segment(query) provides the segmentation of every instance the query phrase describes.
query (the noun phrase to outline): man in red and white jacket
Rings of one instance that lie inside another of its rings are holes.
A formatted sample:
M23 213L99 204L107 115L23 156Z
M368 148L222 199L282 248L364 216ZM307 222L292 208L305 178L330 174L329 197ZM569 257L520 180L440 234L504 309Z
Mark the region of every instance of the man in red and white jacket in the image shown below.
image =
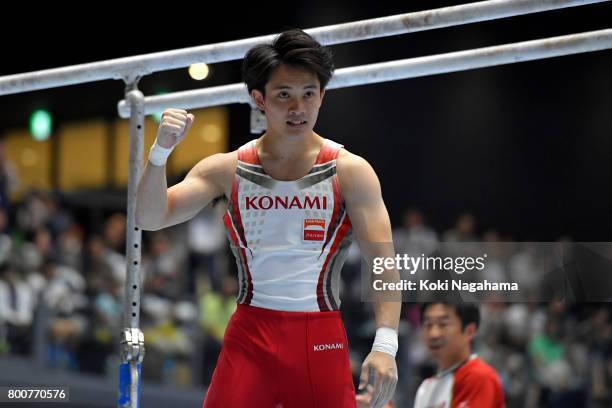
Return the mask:
M478 306L474 304L460 304L436 302L422 304L421 314L424 340L432 356L438 364L438 373L422 382L417 392L414 408L504 408L505 404L502 386L495 370L473 353L471 345L480 320Z

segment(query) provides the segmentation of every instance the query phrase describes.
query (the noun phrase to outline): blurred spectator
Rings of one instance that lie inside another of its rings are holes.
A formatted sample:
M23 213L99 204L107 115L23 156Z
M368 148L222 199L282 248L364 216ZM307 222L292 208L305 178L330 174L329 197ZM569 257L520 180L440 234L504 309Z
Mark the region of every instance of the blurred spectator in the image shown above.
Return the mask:
M177 300L186 292L185 274L184 272L186 260L186 255L181 246L172 246L166 232L154 232L150 240L149 251L148 255L143 261L143 266L142 271L145 278L145 291L167 299Z
M103 234L104 243L102 251L102 256L105 262L111 269L115 280L122 283L126 280L126 265L125 250L126 218L124 214L120 213L113 213L106 221L104 227L104 236Z
M77 370L78 362L76 358L76 352L80 341L88 328L88 320L83 313L89 302L85 295L85 280L78 272L68 267L59 265L53 259L48 259L43 266L42 274L46 282L41 295L44 307L44 317L48 330L48 341L46 353L46 361L49 366Z
M222 221L223 205L207 206L194 218L187 223L187 242L190 253L190 264L188 270L188 285L187 289L190 294L195 294L197 285L196 283L198 279L206 275L210 277L214 288L220 288L225 274L226 267L224 268L226 260L224 255L227 248L225 228Z
M13 266L8 261L0 264L0 324L3 328L10 351L17 354L28 355L30 352L32 341L32 332L31 328L36 302L33 290L22 278Z
M107 372L109 357L118 352L119 347L120 335L122 329L123 307L123 287L117 282L111 279L110 284L110 290L102 289L98 291L93 301L89 318L92 326L92 330L88 330L81 341L78 348L78 360L80 371L104 374L111 376L115 373Z
M126 221L124 213L114 213L105 221L104 232L104 238L107 245L111 250L121 254L125 252Z
M33 191L27 195L22 203L17 210L17 225L19 230L24 233L29 233L45 225L49 216L49 210L43 198L42 193Z
M212 375L221 347L225 330L230 319L236 308L236 297L238 290L237 280L231 276L226 276L223 280L222 290L221 293L214 292L210 286L206 290L200 297L200 322L206 336L203 347L203 378L206 384L210 383Z
M538 399L546 405L554 408L559 407L573 407L585 405L584 396L576 386L573 377L576 373L569 360L567 345L564 341L562 321L556 315L549 315L545 325L544 332L536 335L529 344L528 351L532 361L536 381L535 386L539 387L536 391L536 395L540 395Z
M443 242L473 242L478 240L475 233L475 219L473 215L468 213L464 213L457 218L456 223L454 228L446 231L443 235Z
M404 212L402 219L402 226L393 230L393 240L396 253L407 254L414 256L429 255L438 248L438 238L436 232L425 224L422 213L415 209L410 209Z
M7 156L5 143L4 139L0 139L0 208L8 214L11 210L10 194L17 189L19 183L16 168L12 161Z
M146 316L146 323L143 322L143 329L147 343L147 359L151 361L151 365L142 374L166 384L186 386L192 384L192 374L188 372L189 362L195 350L194 338L188 328L190 323L195 323L197 314L193 305L182 303L176 304L170 300L153 295L147 295L143 302L143 312Z
M0 207L0 263L4 263L8 260L12 253L13 248L11 235L9 233L9 222L8 215L5 209Z
M71 223L58 237L58 256L61 262L77 270L83 270L83 242L85 241L82 227L75 223Z
M95 295L101 292L110 292L115 283L123 282L122 276L125 274L125 264L120 264L120 255L116 255L108 249L102 237L96 235L92 235L89 240L87 253L84 261L85 269L85 277L87 284L87 291L91 294Z

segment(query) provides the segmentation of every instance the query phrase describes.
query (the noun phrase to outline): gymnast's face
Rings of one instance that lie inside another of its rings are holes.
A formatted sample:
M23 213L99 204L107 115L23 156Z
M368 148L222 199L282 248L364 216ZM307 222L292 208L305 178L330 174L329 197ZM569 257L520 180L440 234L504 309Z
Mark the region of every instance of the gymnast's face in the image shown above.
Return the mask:
M310 134L316 122L325 91L320 89L320 81L314 72L286 65L281 65L271 72L270 78L265 87L265 97L259 90L253 90L252 95L259 109L265 112L269 132L292 136L301 136Z

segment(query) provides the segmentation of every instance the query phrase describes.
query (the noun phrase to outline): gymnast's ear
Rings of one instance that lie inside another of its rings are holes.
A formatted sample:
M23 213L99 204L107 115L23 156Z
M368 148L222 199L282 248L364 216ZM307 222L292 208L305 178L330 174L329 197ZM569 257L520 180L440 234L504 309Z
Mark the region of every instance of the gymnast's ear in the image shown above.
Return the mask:
M251 92L251 96L256 105L258 109L265 112L265 99L263 94L260 90L254 89Z

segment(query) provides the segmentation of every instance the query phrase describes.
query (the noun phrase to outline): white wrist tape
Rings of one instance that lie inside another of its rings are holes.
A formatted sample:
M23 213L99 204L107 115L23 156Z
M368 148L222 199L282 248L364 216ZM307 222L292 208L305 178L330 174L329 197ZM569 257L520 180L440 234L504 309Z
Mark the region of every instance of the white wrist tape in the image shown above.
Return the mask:
M381 327L377 329L375 339L372 347L372 351L383 352L395 357L398 349L398 335L396 330L386 327Z
M170 148L165 148L161 146L157 143L157 138L150 150L148 159L152 164L157 166L161 166L165 165L169 156L173 150L174 146Z

